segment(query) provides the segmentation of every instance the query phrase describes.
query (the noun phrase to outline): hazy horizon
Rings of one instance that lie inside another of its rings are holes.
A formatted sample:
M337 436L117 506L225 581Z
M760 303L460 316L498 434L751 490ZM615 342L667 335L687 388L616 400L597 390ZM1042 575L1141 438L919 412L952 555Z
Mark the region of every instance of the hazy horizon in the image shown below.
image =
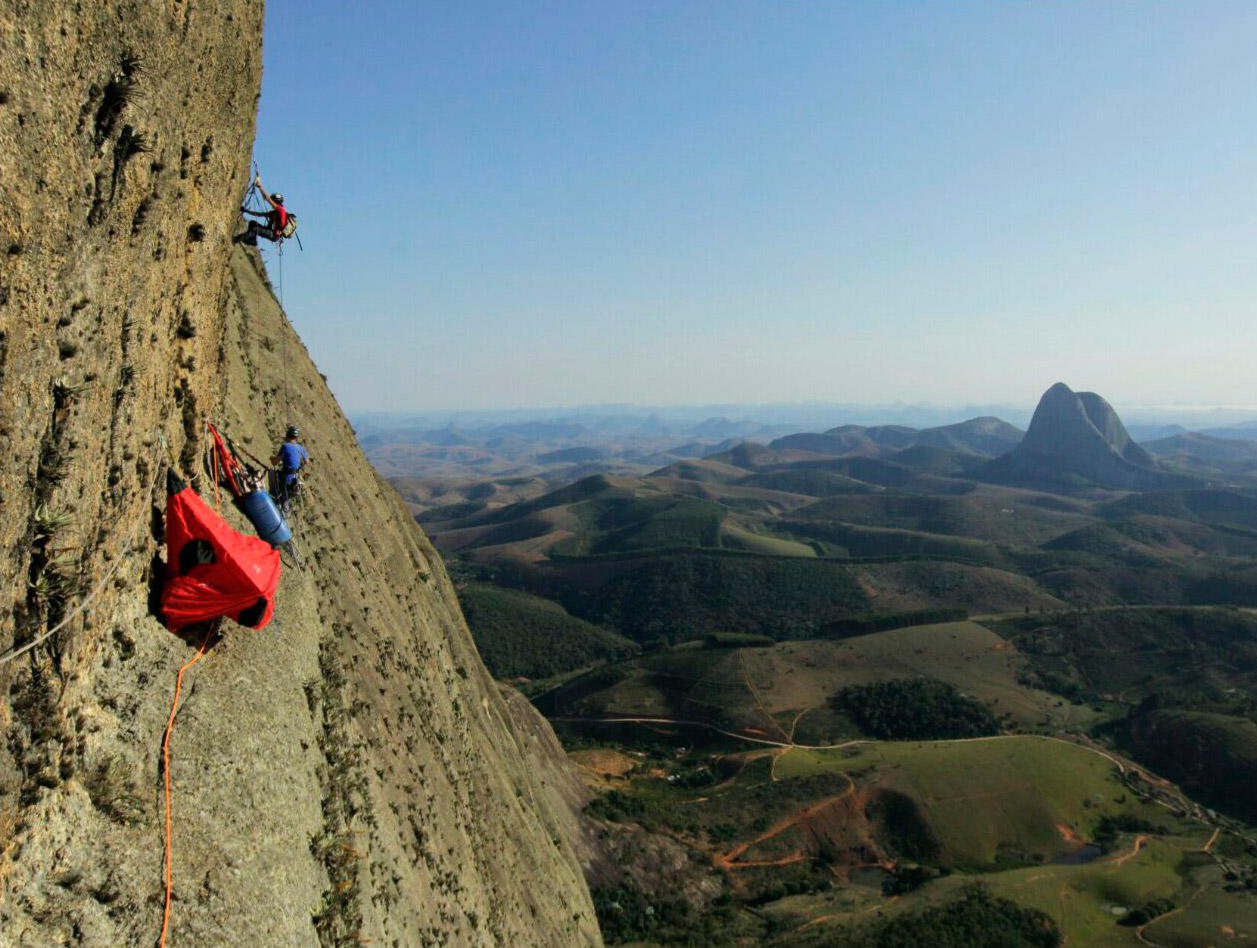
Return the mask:
M375 409L349 413L354 425L368 428L410 426L481 428L538 421L586 419L646 418L653 415L666 423L688 425L721 417L733 423L746 422L793 427L799 430L821 430L843 424L905 424L916 427L935 427L990 414L1023 428L1028 424L1038 401L1025 405L997 404L946 405L931 403L842 403L817 401L761 404L717 403L657 405L625 403L595 403L566 406L534 406L510 408L417 410L405 409ZM1126 424L1137 427L1181 426L1191 431L1257 423L1257 405L1113 405Z
M284 299L292 319L346 409L461 410L606 402L676 403L917 402L1026 405L1060 378L1123 406L1249 403L1252 389L1249 353L1257 346L1257 220L1252 193L1257 170L1257 6L1222 2L716 4L374 4L370 16L350 15L341 4L279 0L268 5L257 153L266 182L299 214L305 250L284 255Z

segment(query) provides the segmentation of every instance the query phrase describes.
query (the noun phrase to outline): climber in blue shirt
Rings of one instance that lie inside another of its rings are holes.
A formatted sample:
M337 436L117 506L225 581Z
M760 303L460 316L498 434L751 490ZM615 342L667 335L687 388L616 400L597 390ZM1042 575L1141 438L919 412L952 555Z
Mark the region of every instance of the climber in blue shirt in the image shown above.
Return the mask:
M280 466L279 479L280 497L276 498L283 508L289 503L300 487L299 471L310 459L307 449L299 442L300 430L291 424L287 429L285 442L280 446L276 454L271 458L271 462Z

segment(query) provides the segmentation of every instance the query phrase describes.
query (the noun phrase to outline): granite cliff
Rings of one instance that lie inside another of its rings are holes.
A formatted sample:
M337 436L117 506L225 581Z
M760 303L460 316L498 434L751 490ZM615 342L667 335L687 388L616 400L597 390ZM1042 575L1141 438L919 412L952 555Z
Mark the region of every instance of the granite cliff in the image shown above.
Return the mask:
M1161 470L1155 460L1130 437L1118 415L1105 399L1092 392L1077 393L1058 381L1041 398L1024 438L1008 453L991 461L977 472L982 479L1042 489L1067 489L1071 487L1101 487L1113 489L1138 490L1192 486L1192 479Z
M258 456L273 446L291 415L315 459L297 531L305 565L283 571L274 625L254 632L228 622L187 676L172 748L175 886L168 945L584 946L601 944L587 888L525 738L479 660L442 563L392 490L374 475L329 390L276 302L257 253L230 243L248 175L260 78L262 4L252 1L62 4L0 0L0 614L0 944L7 946L152 946L158 933L164 889L160 749L178 667L196 651L201 635L173 636L153 615L150 601L162 551L163 472L169 465L196 480L207 417ZM249 529L233 508L223 504L229 523Z

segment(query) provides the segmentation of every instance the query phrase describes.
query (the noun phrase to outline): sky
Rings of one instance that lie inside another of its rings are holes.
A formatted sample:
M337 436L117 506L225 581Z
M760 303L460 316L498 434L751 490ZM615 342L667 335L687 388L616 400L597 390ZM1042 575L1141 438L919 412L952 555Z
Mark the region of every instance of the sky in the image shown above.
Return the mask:
M516 408L618 402L645 404L837 402L1030 405L1055 381L1099 392L1116 405L1257 404L1257 56L1257 2L1176 2L820 2L380 0L269 0L256 152L265 183L298 215L303 248L284 249L284 306L348 411Z

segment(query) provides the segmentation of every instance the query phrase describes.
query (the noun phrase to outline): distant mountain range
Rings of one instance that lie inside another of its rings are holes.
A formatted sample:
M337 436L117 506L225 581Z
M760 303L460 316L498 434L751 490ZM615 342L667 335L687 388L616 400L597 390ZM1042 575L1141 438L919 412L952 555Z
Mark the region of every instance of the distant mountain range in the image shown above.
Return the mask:
M841 426L819 434L803 433L786 436L770 443L769 447L777 451L796 450L836 456L864 455L880 456L887 450L904 450L918 446L941 448L963 454L994 457L1012 450L1024 436L1021 430L997 418L988 416L949 425L919 430L905 426L883 426L865 427L854 425Z
M866 404L810 402L787 404L723 404L644 407L633 405L597 405L566 408L483 411L386 412L375 411L358 413L351 417L356 429L363 435L389 430L433 430L452 424L463 430L475 431L536 421L576 423L602 434L622 436L639 430L664 427L673 432L690 429L711 421L779 428L778 435L792 431L823 430L845 422L868 426L901 425L923 428L940 426L983 415L994 415L1018 423L1029 422L1029 407L1001 404L944 407L898 403L886 404ZM1231 415L1211 423L1232 423L1247 419Z
M1257 466L1250 456L1257 453L1257 420L1192 432L1181 424L1145 423L1126 427L1108 401L1093 393L1076 393L1060 382L1045 393L1030 420L1029 433L993 414L922 427L901 423L864 424L846 423L815 431L800 423L772 422L726 413L686 419L663 409L636 415L567 410L543 418L527 412L446 414L444 425L420 426L418 416L368 416L357 431L370 460L387 476L417 478L536 478L551 489L588 475L643 476L672 465L710 459L750 469L845 458L844 471L858 458L882 463L860 469L877 481L895 482L914 475L974 478L999 483L1064 491L1089 486L1116 489L1187 486L1208 481L1246 479ZM912 406L894 406L861 412L901 419L924 414ZM800 406L801 417L821 411L818 406Z

